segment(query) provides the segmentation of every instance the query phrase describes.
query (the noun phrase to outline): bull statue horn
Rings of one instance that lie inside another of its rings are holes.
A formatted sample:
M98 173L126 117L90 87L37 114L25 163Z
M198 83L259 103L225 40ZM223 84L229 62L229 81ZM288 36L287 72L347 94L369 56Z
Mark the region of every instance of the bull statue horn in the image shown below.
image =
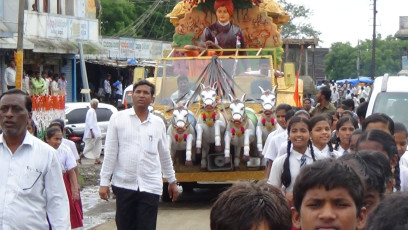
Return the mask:
M276 84L272 89L272 94L275 94L275 96L277 92L276 91L278 86Z
M241 101L244 103L246 99L246 94L244 93L241 98Z
M211 87L212 89L216 90L217 85L217 81L216 83L215 81Z
M266 93L265 92L265 90L260 86L258 86L262 94Z
M232 104L234 101L234 97L230 94L228 94L228 95L230 99Z

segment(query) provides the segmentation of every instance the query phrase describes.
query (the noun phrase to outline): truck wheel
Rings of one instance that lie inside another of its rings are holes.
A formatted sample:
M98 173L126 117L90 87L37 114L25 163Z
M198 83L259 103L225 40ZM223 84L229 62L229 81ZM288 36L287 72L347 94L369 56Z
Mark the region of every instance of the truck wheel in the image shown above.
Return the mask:
M193 192L193 190L196 186L197 183L195 182L186 182L181 184L183 191L184 192L188 193Z
M168 184L169 183L165 182L163 184L163 190L162 195L161 197L163 202L171 202L171 199L169 195L168 188Z

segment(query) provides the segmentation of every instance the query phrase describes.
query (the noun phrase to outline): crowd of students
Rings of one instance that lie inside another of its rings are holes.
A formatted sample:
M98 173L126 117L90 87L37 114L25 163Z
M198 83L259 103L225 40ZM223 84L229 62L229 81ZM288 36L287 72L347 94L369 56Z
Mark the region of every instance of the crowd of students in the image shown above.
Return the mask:
M345 100L336 107L330 103L331 91L326 87L322 87L317 96L317 110L313 112L285 104L278 105L275 111L278 124L278 128L269 135L264 146L263 153L268 162L265 172L265 180L257 183L245 182L237 183L219 196L211 210L211 229L338 229L408 229L408 166L407 141L408 133L404 124L394 121L385 114L372 114L366 118L367 102L362 103L356 108ZM305 99L311 104L311 99Z

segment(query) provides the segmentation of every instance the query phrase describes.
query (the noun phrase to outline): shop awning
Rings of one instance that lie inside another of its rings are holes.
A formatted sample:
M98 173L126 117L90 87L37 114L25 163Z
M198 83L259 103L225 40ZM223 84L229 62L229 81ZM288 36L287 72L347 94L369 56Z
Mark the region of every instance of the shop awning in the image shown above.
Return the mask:
M78 42L76 41L61 40L38 38L25 38L23 44L25 49L33 50L33 52L46 53L72 54L78 54ZM103 53L104 49L102 45L98 42L94 41L83 41L84 54L96 54ZM13 38L0 38L0 48L5 49L17 49L17 38L15 37Z

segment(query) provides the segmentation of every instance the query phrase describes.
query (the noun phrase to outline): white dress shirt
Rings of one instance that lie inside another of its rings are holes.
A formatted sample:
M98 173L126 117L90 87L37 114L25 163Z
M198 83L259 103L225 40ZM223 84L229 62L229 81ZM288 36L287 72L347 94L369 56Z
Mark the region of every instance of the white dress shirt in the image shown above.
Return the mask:
M68 149L70 149L73 156L74 156L75 160L79 160L80 159L76 146L74 142L65 138L62 139L62 144L64 144L70 148Z
M289 166L291 177L291 183L287 188L283 188L281 178L283 171L283 167L287 154L283 155L279 157L273 162L271 171L267 183L282 189L284 192L289 193L293 191L293 186L298 175L300 171L301 157L304 155L292 149L289 158ZM311 164L313 163L313 159L310 152L309 148L308 147L305 153L304 153L306 157L306 166L307 164Z
M90 130L92 129L92 130L94 134L95 138L101 137L101 132L97 122L97 115L95 109L94 110L91 106L87 112L85 122L85 127L84 134L83 138L92 138Z
M266 141L265 140L265 145L263 151L264 157L268 159L273 161L278 157L280 148L283 142L287 147L288 140L288 136L287 131L281 128L275 135L268 135L268 137Z
M48 230L49 226L47 220L47 215L52 229L70 230L70 224L69 205L66 191L62 176L60 164L55 150L50 146L27 132L22 143L14 153L11 152L3 138L3 133L0 136L0 229L39 229Z
M162 119L153 114L149 113L147 120L141 122L133 108L118 112L112 115L108 127L105 143L105 153L104 160L100 174L101 178L100 183L101 186L109 186L109 182L112 174L112 185L122 188L138 191L138 190L154 194L161 195L163 183L162 176L170 183L176 180L170 153L168 147L165 126Z
M15 78L16 74L16 70L10 67L7 67L5 71L5 82L7 86L15 86L15 82L16 80Z

